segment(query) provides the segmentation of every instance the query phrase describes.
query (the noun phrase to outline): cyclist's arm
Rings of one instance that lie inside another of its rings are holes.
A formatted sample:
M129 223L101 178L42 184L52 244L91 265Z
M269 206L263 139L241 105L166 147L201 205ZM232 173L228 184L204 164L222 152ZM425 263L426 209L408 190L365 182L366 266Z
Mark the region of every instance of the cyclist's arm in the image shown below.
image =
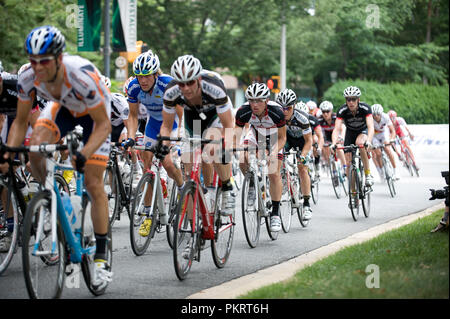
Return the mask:
M184 112L184 108L178 105L177 105L176 109L176 113L179 119L179 124L177 130L177 137L180 137L182 132L181 131L183 118Z
M128 134L128 138L133 138L131 139L135 140L135 137L138 126L138 114L139 104L137 103L128 102L129 106L128 125L127 129L128 131L127 136Z
M389 137L390 141L394 140L396 135L396 134L393 124L388 124L389 133Z
M285 125L282 127L278 128L278 132L277 147L277 152L274 154L276 154L281 151L284 147L286 143L286 125Z
M370 142L373 140L374 132L373 116L371 114L366 117L366 121L368 133L368 137L367 141L371 141Z
M87 142L81 151L81 152L85 157L87 159L93 155L105 141L108 137L112 130L111 122L107 114L106 109L103 102L95 108L88 109L88 113L94 122L93 130Z
M305 142L305 143L301 152L301 156L305 157L306 158L312 147L313 141L312 133L311 132L307 134L305 134L303 135Z
M324 143L324 139L322 129L320 125L319 125L315 128L315 132L317 136L318 140L318 149L321 150L322 150Z
M29 122L28 122L31 109L32 109L34 97L32 95L31 100L23 100L19 98L17 104L17 112L16 117L13 122L9 132L7 145L14 147L19 146L23 143L28 128Z
M163 136L170 136L173 126L174 120L175 122L176 111L171 112L167 112L166 110L166 106L165 105L162 111L162 117L163 121L160 130L160 135ZM171 141L163 141L164 146L165 145L169 145Z
M218 116L222 125L224 130L223 133L225 137L225 148L228 149L232 147L233 145L232 136L230 135L233 131L234 126L233 115L232 113L231 108L226 111L222 113L218 113Z
M341 134L341 131L343 126L343 122L341 118L336 118L335 125L335 127L332 134L332 143L334 146L337 142L338 138Z

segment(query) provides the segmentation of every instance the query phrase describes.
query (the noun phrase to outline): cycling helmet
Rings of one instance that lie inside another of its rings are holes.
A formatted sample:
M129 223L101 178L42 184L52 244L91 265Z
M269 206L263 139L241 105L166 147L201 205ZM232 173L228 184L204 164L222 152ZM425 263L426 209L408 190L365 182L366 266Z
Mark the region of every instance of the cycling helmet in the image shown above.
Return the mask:
M374 104L373 106L372 104L372 114L375 115L381 115L383 113L383 109L382 105L378 104Z
M397 113L393 110L389 110L391 111L387 111L389 112L387 113L390 118L393 119L391 118L395 118L397 117Z
M360 97L361 93L360 89L357 87L353 86L349 86L344 90L343 95L345 97Z
M309 110L313 110L318 107L317 106L316 102L315 102L311 100L307 102L306 105L307 107L308 105Z
M262 83L253 83L247 88L245 92L245 96L247 100L252 99L267 99L270 95L270 91L266 84Z
M286 89L281 92L278 95L276 99L276 102L280 104L282 107L286 107L295 103L297 99L296 95L294 91L290 89Z
M322 112L332 111L333 109L333 104L329 101L323 101L320 105L319 107Z
M111 88L111 83L110 78L103 75L102 74L101 79L108 88Z
M135 75L139 75L144 76L154 74L159 70L160 66L160 62L158 56L155 54L150 50L149 51L142 53L137 57L133 63L133 72Z
M191 55L184 55L177 58L177 60L173 64L171 68L171 75L176 81L181 82L188 82L196 79L200 76L203 69L201 64L198 59Z
M49 25L45 26L38 27L32 30L27 37L25 43L25 50L27 54L39 55L50 54L55 55L59 55L64 50L65 46L65 39L61 32L55 27Z
M309 113L309 109L307 105L302 101L298 102L295 106L295 107L297 110L305 112L307 114Z
M22 65L18 71L17 75L19 75L23 72L31 67L31 63L27 63L23 65Z

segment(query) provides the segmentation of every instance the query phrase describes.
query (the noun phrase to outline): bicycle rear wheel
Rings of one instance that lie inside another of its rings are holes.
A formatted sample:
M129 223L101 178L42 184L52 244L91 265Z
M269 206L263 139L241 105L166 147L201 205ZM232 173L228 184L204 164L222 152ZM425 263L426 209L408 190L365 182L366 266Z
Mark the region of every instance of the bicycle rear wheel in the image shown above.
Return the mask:
M56 250L51 254L52 242L51 234L52 230L51 219L51 194L47 191L41 191L34 195L32 199L28 205L24 220L22 247L22 261L25 281L29 297L33 299L42 298L46 299L51 298L59 298L62 292L64 284L66 260L65 241L60 225L57 222L57 229ZM37 233L40 235L39 242L36 241ZM38 230L39 224L42 225L41 231Z
M92 206L89 197L83 195L82 216L81 245L83 249L89 249L89 251L83 255L81 266L82 271L85 282L89 290L93 295L98 296L104 294L105 291L108 285L101 288L98 288L92 285L92 276L95 266L94 261L95 249L96 245L94 229L92 222L91 211ZM110 270L112 266L112 243L111 226L109 226L107 236L107 264Z
M108 167L105 171L104 182L104 186L105 190L108 200L109 222L111 228L120 215L123 209L121 201L121 197L119 187L117 176L114 173L112 168Z
M330 162L329 169L331 180L331 181L333 188L335 194L338 199L341 198L342 194L342 191L340 185L339 174L337 170L336 163L334 160L334 157L330 156Z
M348 179L349 206L352 216L352 217L355 222L358 220L359 216L359 190L360 188L359 175L355 169L351 168L350 167Z
M234 236L235 220L235 214L228 216L222 216L219 211L219 207L221 207L221 188L219 187L216 194L215 209L215 239L211 241L211 245L213 260L217 268L223 268L227 261L231 252L233 241Z
M136 187L135 194L132 205L130 225L130 239L133 252L138 256L144 254L150 244L151 240L154 236L156 227L159 221L159 213L155 198L152 198L151 205L151 210L148 217L144 210L144 197L146 193L150 191L150 186L155 187L155 179L153 175L149 173L145 173ZM141 227L151 227L146 235L146 236L139 234ZM151 224L149 226L145 226L144 222L149 224L149 220Z
M176 217L175 213L177 202L179 195L178 187L177 187L176 183L172 180L173 186L172 184L172 189L170 193L170 199L168 205L169 205L168 210L168 224L166 227L166 234L168 242L169 245L172 250L173 248L174 236L174 224Z
M191 182L187 182L182 193L176 209L176 217L174 227L174 243L173 252L175 272L179 280L184 280L187 276L191 268L196 252L198 234L201 230L200 225L200 213L195 184ZM194 202L196 203L194 208Z
M242 198L241 202L242 208L242 216L245 236L248 243L251 248L255 248L257 245L259 240L260 230L259 199L257 198L259 193L257 189L256 190L257 185L254 185L254 177L253 173L249 173L245 175L244 180L242 184ZM254 203L249 203L249 191L250 187L253 187L254 189L253 195L255 198L250 199Z

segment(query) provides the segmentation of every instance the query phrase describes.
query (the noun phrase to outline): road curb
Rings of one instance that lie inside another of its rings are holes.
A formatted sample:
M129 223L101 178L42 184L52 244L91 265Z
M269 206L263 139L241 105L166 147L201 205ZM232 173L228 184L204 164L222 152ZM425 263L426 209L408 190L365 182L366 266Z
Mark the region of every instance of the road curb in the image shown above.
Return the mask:
M251 274L234 279L217 286L212 287L186 297L186 299L232 299L264 286L284 281L289 279L294 276L296 272L322 259L335 253L343 248L364 242L388 231L393 230L427 216L440 209L444 208L444 204L440 203L422 211L399 218L352 235L348 237L319 248L279 264L263 269Z

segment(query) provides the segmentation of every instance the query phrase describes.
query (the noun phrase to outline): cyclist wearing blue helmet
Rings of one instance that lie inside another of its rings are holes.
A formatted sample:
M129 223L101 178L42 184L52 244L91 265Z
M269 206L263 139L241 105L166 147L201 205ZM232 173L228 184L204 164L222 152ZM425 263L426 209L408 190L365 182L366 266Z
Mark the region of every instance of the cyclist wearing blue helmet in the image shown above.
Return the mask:
M133 64L133 72L136 78L131 81L127 88L128 101L130 110L128 120L128 140L122 145L125 147L133 146L138 125L138 115L139 103L145 106L148 114L144 137L144 145L149 147L155 145L162 123L163 96L169 83L172 81L172 77L162 73L158 56L150 50L139 55L135 60ZM162 163L169 177L175 181L180 190L183 185L183 179L181 170L176 168L171 158L170 154L164 158ZM151 216L141 224L139 232L141 236L145 237L149 235L151 226ZM177 117L173 124L171 135L176 137L180 121L183 115L183 110L180 106L177 110ZM151 188L150 186L144 200L145 213L151 212ZM152 164L153 153L144 152L144 167L150 169ZM168 147L163 145L163 152L168 153ZM162 224L167 221L161 220Z
M50 102L44 109L36 122L31 139L31 145L39 145L43 143L56 143L79 124L83 127L83 136L84 148L73 156L72 161L74 168L85 173L85 185L92 201L92 218L96 240L96 253L94 257L95 263L92 285L98 289L103 289L112 278L106 249L108 240L108 201L103 185L103 176L109 156L110 145L109 136L111 132L110 111L110 91L100 79L101 74L91 62L81 57L62 54L65 47L65 38L58 29L52 26L42 26L32 30L27 37L25 43L25 50L31 64L31 68L26 69L19 75L17 87L18 91L17 114L16 118L12 125L8 141L8 145L13 147L18 146L23 142L27 127L27 118L32 106L34 98L38 96ZM39 181L43 182L46 176L45 161L43 157L35 153L30 153L30 160L33 174Z

